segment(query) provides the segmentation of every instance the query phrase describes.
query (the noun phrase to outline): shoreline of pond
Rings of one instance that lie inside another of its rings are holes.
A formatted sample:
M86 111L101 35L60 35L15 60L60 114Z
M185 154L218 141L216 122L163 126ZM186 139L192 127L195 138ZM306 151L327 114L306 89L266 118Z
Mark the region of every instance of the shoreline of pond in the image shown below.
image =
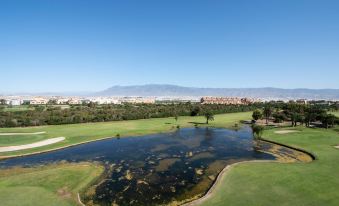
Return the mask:
M224 169L220 172L215 180L211 186L204 195L196 199L180 204L180 206L196 206L202 203L208 199L210 199L220 183L226 176L230 170L236 166L241 164L252 163L276 163L289 164L285 162L281 162L278 160L247 160L249 161L244 161L238 162L228 165L226 165ZM281 143L275 141L262 138L262 139L259 140L269 143L277 145L301 152L309 156L312 160L308 162L302 162L305 163L311 163L317 159L316 155L311 152L305 150L301 148L295 147Z

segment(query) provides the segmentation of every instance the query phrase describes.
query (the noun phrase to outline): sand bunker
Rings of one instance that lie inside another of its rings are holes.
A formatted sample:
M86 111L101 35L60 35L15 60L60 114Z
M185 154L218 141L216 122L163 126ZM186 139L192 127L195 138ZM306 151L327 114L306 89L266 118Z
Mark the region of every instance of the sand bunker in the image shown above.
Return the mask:
M0 133L0 136L7 136L22 135L34 135L45 134L46 133L44 130L43 132L39 132L29 133Z
M65 137L56 137L58 138L53 138L29 144L14 146L0 147L0 152L8 152L22 150L29 149L33 148L40 147L52 144L65 140Z
M286 134L290 133L299 132L296 130L278 130L280 131L276 131L273 133L280 134Z
M335 149L339 149L339 145L333 147L337 148Z

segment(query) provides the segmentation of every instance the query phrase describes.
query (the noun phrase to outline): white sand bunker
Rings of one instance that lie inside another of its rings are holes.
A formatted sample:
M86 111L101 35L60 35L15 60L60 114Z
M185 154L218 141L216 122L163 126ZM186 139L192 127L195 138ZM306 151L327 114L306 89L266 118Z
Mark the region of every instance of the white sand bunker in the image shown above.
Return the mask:
M13 146L0 147L0 152L8 152L22 150L29 149L33 148L40 147L52 144L65 140L65 137L55 137L57 138L46 139L48 140L39 141L34 143L28 144L23 145Z
M0 133L0 136L7 136L22 135L34 135L45 134L46 133L44 130L43 132L39 132L29 133Z
M339 149L339 145L333 147L337 148L335 149Z
M276 131L273 133L280 134L286 134L291 133L298 132L300 131L294 130L278 130L280 131Z

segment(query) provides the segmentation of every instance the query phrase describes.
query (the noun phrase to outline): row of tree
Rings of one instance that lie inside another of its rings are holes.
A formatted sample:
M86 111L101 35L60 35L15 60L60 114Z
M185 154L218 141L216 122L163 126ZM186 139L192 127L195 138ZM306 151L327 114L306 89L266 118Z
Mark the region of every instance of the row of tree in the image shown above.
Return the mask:
M213 120L213 115L215 114L237 112L252 111L263 106L262 104L242 105L207 105L196 103L189 103L171 104L142 104L104 105L99 105L92 103L85 105L72 106L69 108L63 109L59 107L47 106L36 106L34 110L20 111L0 111L0 127L18 127L48 125L69 124L93 122L117 121L124 120L129 120L155 118L166 117L175 117L176 119L180 116L194 116L201 115L206 117L207 122Z
M339 118L332 114L328 113L327 109L323 106L309 105L290 103L287 103L282 105L281 104L277 105L273 104L265 104L262 109L257 109L253 112L252 116L255 121L265 118L267 125L270 119L271 120L276 123L280 123L286 121L290 121L292 126L297 126L298 124L302 125L306 125L308 128L311 124L315 125L319 125L319 123L326 128L332 127L337 124L339 124Z

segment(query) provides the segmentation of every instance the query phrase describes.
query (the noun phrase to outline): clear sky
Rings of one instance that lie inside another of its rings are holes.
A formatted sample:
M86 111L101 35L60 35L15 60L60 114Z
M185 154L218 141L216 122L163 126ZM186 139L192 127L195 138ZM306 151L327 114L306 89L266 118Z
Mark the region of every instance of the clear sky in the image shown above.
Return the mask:
M293 88L339 88L339 1L335 0L232 0L155 0L151 1L145 0L43 0L39 1L25 0L0 0L0 92L85 91L101 90L114 85L130 85L155 83L202 87L270 87Z

